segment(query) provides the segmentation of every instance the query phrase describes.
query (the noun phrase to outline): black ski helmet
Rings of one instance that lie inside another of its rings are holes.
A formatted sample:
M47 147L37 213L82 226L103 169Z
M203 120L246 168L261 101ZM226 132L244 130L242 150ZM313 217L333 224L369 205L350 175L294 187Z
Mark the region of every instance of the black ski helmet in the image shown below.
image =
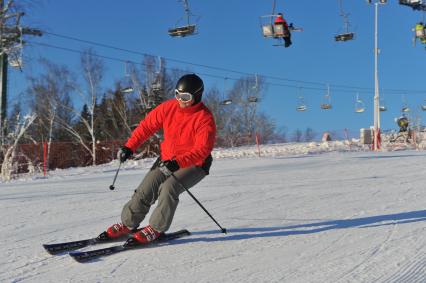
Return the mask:
M187 92L192 94L194 99L194 104L198 103L201 101L203 90L204 92L204 86L203 82L201 78L195 74L186 74L179 79L176 85L176 89L180 92Z

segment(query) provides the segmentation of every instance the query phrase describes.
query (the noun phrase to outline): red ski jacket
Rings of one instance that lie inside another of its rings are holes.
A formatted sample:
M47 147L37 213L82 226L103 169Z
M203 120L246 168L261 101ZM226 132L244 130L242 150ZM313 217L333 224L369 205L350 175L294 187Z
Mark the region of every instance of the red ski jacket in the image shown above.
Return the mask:
M164 140L161 144L161 160L176 160L181 168L189 167L193 165L201 166L206 158L208 157L213 149L216 136L216 127L213 115L207 107L201 102L186 108L180 108L178 101L174 98L164 102L151 111L132 133L125 145L134 151L146 140L161 128L164 130Z
M288 25L286 21L283 17L276 17L274 21L274 24L281 24L287 29L288 29Z

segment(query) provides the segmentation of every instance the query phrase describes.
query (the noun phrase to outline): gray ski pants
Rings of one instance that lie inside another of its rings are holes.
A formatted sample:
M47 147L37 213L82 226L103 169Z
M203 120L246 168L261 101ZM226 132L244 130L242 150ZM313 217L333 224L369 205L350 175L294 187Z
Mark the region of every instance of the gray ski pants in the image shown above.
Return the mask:
M129 228L137 228L148 213L151 206L158 198L158 203L149 220L149 224L156 230L160 232L164 232L168 230L172 222L179 200L179 195L185 191L181 184L188 189L192 187L202 180L206 175L205 171L200 167L196 166L180 169L174 173L180 184L170 175L167 179L157 167L150 170L136 190L129 202L127 202L123 208L121 216L122 223Z

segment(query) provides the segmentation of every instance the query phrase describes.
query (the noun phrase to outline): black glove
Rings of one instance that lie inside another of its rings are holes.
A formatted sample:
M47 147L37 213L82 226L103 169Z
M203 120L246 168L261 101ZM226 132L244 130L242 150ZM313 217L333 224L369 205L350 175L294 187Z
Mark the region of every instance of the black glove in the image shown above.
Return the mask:
M127 159L133 155L133 151L129 148L125 146L124 146L120 148L120 149L117 153L117 157L120 161L122 163L126 161Z
M180 167L176 160L166 160L162 162L161 163L159 166L160 171L167 177L169 176L174 172L180 169Z

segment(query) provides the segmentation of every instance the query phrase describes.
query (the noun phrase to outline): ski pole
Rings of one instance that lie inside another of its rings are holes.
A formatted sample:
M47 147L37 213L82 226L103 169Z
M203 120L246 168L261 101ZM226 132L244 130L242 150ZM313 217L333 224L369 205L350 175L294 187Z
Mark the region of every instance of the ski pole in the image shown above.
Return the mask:
M221 230L221 232L226 234L227 233L226 228L221 227L221 226L213 217L207 210L197 199L186 187L182 184L174 174L175 173L171 173L171 175L180 186L185 189L185 190L194 200L207 214L216 224Z
M115 174L115 176L113 182L109 187L110 190L114 190L115 188L115 186L114 185L118 175L118 173L121 167L122 162L120 160L119 166Z

